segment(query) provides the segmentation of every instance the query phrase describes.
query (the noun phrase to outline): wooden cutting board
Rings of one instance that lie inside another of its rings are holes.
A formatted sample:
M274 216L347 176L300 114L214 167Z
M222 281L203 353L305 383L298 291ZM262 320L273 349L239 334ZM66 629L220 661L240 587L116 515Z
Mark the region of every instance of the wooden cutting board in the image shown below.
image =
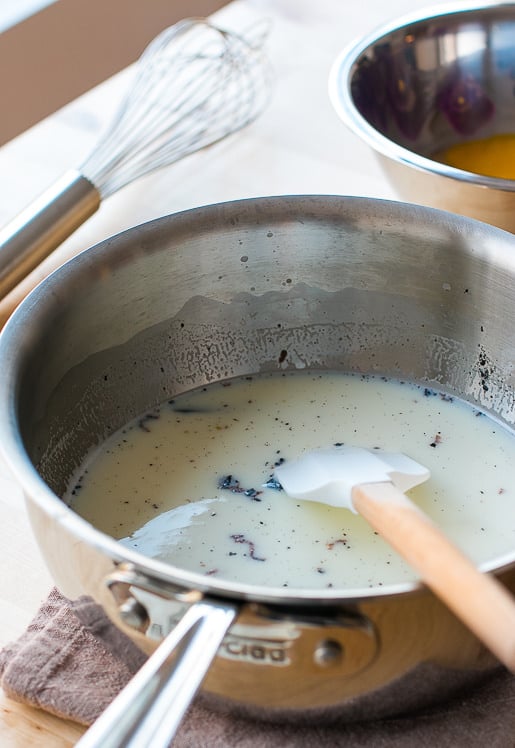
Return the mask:
M84 729L74 723L57 718L40 710L19 704L7 698L0 689L0 745L4 748L69 748L75 744L83 733Z

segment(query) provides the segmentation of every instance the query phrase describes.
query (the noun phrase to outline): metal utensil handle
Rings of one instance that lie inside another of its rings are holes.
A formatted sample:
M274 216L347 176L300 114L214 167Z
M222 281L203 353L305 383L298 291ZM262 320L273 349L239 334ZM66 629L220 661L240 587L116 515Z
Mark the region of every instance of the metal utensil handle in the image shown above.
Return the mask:
M185 712L193 699L229 627L236 616L237 608L231 604L199 602L189 608L184 616L140 670L112 703L78 742L76 748L168 748Z
M98 209L101 199L100 194L94 184L77 171L69 171L58 180L30 205L0 231L0 299L5 296L89 217Z

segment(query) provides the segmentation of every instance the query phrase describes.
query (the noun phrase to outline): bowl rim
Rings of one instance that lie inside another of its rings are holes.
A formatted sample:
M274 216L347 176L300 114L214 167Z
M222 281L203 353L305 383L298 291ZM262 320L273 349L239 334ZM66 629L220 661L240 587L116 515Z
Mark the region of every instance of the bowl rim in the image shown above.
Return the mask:
M393 141L381 133L366 120L356 108L350 89L351 79L357 62L368 48L393 32L402 30L406 26L451 16L465 15L478 11L484 11L507 8L513 10L515 19L515 2L511 0L494 0L490 2L462 4L457 2L430 6L418 11L405 14L378 27L373 31L347 44L336 57L330 69L328 80L328 92L331 103L337 114L347 127L377 153L399 164L410 167L422 172L457 180L466 184L508 192L515 192L515 180L487 176L457 168L421 155L414 151Z

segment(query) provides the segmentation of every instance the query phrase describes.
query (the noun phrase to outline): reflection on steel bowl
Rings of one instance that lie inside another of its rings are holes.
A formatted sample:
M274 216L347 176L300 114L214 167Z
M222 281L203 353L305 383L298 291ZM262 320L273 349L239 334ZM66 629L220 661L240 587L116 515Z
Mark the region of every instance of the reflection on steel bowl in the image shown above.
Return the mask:
M331 71L329 86L332 102L344 122L374 149L389 180L403 199L444 209L479 219L508 230L515 231L515 180L474 173L444 163L435 155L458 143L486 138L515 131L515 3L489 5L454 5L419 13L390 24L345 49L336 60Z

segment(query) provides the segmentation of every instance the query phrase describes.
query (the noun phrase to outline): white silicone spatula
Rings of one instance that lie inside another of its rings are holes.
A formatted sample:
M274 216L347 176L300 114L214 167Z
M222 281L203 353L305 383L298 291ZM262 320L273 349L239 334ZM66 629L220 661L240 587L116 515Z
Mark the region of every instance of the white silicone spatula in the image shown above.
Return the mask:
M428 470L407 456L356 447L343 446L308 453L294 461L286 461L275 469L275 476L286 493L293 498L317 502L349 509L363 516L369 523L418 573L422 579L446 604L511 671L515 673L515 602L503 585L492 576L482 573L403 492L427 480L430 475Z

